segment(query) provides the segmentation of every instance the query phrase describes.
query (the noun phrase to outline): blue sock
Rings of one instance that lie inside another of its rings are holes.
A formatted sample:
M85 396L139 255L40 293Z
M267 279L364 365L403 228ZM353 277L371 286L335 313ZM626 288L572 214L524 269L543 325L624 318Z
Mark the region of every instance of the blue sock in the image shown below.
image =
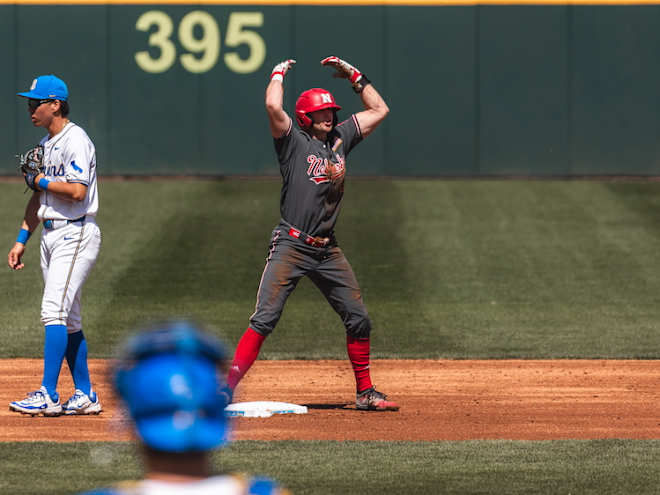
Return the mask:
M44 355L44 368L42 384L47 390L53 401L58 401L58 396L56 390L61 366L65 355L67 344L67 329L65 325L45 325L45 332Z
M82 330L74 333L68 334L68 340L66 350L66 359L71 372L76 389L80 390L87 395L90 395L91 389L91 383L88 369L87 356L88 353L86 340ZM95 398L89 397L93 400Z

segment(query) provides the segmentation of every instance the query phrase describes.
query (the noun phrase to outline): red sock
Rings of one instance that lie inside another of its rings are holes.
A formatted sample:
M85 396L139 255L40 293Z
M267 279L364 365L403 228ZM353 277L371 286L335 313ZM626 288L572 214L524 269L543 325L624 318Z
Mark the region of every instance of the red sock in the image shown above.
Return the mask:
M233 390L255 361L259 353L260 348L266 337L258 333L249 326L241 338L237 346L232 364L228 374L227 381L228 386Z
M373 386L370 378L370 338L359 339L347 336L347 349L349 358L355 375L357 392L361 392Z

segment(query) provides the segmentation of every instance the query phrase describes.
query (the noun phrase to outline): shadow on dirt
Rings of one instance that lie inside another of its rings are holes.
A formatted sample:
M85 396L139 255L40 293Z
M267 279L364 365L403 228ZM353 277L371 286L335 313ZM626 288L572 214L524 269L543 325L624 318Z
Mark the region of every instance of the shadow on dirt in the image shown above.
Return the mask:
M354 404L350 403L333 403L327 404L302 404L309 409L320 410L328 410L349 409L355 409Z

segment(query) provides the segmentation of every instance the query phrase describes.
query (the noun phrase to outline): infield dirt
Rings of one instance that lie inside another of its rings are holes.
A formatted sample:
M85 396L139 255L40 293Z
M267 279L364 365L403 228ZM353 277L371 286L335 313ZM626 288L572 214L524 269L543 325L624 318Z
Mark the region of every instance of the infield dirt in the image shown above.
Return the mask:
M372 377L377 387L401 405L399 412L364 412L355 409L352 372L347 361L257 361L237 390L235 402L265 400L283 401L306 405L310 413L303 415L278 415L273 417L235 420L233 437L237 440L366 440L411 441L488 439L540 440L547 439L602 439L607 438L660 439L660 361L574 360L374 360L372 364ZM27 392L39 387L43 361L32 359L0 359L0 441L110 441L131 439L130 428L111 390L109 361L90 360L90 373L105 410L100 416L46 418L21 415L8 410L7 403L24 397ZM66 364L62 370L59 390L64 399L74 391Z

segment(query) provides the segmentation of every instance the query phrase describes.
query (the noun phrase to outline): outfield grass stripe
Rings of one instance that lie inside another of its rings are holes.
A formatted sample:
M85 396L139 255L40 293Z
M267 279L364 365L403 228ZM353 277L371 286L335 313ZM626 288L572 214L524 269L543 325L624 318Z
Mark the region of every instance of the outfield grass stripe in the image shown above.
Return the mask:
M660 357L660 256L660 182L431 180L349 180L337 234L360 282L373 324L372 348L375 356L417 358L655 358ZM271 230L279 218L279 182L275 180L196 181L192 180L100 181L102 245L99 260L83 290L83 319L92 357L111 357L117 340L140 319L184 314L195 316L217 327L232 344L238 340L252 311ZM345 358L342 323L315 287L304 279L288 302L274 336L269 339L262 356L270 359ZM25 271L0 271L0 306L4 317L0 327L6 342L0 356L40 356L43 335L38 316L42 284L38 261L37 234L29 241ZM0 183L0 204L8 213L0 221L6 247L13 244L26 198L17 184Z
M213 465L216 472L237 471L255 473L275 478L296 494L341 494L358 492L365 494L398 493L447 494L543 494L572 493L602 495L627 494L655 494L660 473L660 441L595 440L590 441L515 442L511 441L431 442L417 443L393 442L237 442L214 454ZM21 443L0 444L0 463L3 473L0 483L0 492L14 492L18 485L23 493L67 494L141 476L140 461L133 445L124 443L56 444L39 442L31 444Z

